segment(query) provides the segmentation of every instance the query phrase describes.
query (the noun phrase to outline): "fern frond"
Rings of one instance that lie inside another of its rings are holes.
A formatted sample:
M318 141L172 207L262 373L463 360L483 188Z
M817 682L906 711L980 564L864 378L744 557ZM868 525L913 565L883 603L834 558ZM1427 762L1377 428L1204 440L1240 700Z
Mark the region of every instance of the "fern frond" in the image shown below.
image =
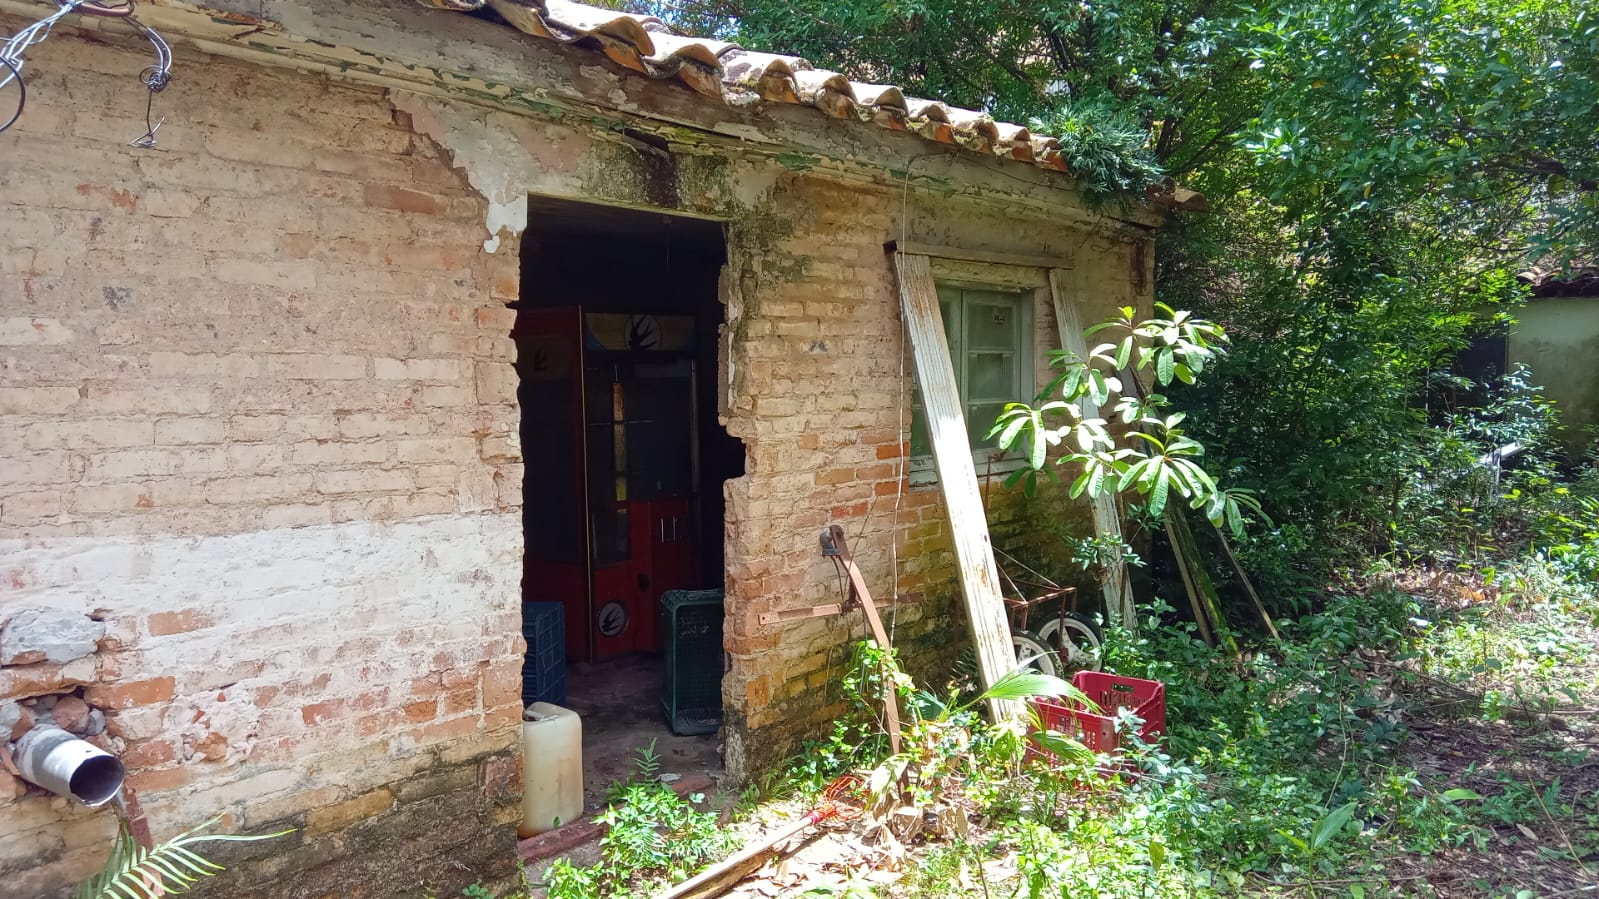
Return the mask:
M208 834L202 832L222 819L219 815L151 849L140 846L133 836L127 820L118 809L119 827L106 865L100 873L80 884L75 895L76 899L160 899L171 894L185 892L202 878L213 876L226 869L194 851L190 847L209 842L251 842L279 837L292 831L255 835Z

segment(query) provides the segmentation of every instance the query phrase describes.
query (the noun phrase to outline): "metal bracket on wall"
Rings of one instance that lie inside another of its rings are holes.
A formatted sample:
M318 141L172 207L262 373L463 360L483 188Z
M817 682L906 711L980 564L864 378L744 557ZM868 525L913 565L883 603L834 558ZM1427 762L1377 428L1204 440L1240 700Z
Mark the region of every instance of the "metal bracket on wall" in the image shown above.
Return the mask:
M821 536L822 555L840 565L848 578L850 589L848 598L842 603L825 604L803 609L764 613L759 618L760 624L765 625L839 615L857 608L862 609L875 642L886 651L892 647L875 603L861 573L855 564L848 547L844 530L840 525L831 525ZM884 702L887 727L892 752L899 753L901 744L901 726L897 704L897 697L890 685L885 691Z

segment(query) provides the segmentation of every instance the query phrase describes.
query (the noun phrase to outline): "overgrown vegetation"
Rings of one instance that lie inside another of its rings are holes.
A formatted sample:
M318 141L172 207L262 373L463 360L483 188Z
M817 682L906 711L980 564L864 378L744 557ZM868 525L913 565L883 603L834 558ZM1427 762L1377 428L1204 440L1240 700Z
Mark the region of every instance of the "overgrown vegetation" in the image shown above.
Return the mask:
M1165 683L1170 727L1161 741L1144 745L1123 713L1123 757L1090 757L1058 736L982 722L959 692L916 691L882 650L864 644L843 683L855 710L798 758L785 783L807 796L842 772L860 772L873 787L842 870L808 883L809 895L1078 897L1252 895L1571 897L1599 881L1599 679L1599 598L1593 573L1599 544L1599 468L1591 459L1573 467L1558 455L1555 418L1524 372L1512 372L1474 405L1452 410L1430 426L1440 442L1373 490L1389 507L1385 529L1354 534L1338 551L1365 564L1278 594L1281 636L1233 656L1210 647L1164 603L1147 604L1137 626L1110 627L1104 649L1106 670ZM886 691L903 701L909 721L903 753L888 755L878 711ZM1057 402L1109 401L1089 361L1068 359L1065 377L1084 385ZM1135 322L1130 346L1114 340L1093 350L1119 371L1139 352ZM1111 453L1105 479L1124 477L1137 459ZM1047 433L1032 410L1021 410L1004 429L1025 415L1035 436ZM1515 465L1501 467L1492 451L1514 444ZM1030 741L1053 752L1047 764L1025 749ZM1083 560L1086 547L1062 545L1061 554ZM1069 436L1087 416L1077 415L1060 434ZM1297 547L1303 557L1326 548Z
M596 819L608 828L600 843L600 862L590 866L576 865L564 858L553 862L542 875L549 899L586 899L603 896L648 895L661 885L681 881L702 865L726 853L731 847L729 834L720 828L715 814L695 807L706 800L702 793L681 797L658 778L660 765L653 743L639 750L633 777L610 788L607 810Z
M283 836L291 831L252 835L205 833L221 819L219 815L162 843L147 848L138 842L119 803L116 807L118 828L110 854L100 872L79 884L74 899L154 899L171 894L185 892L207 878L215 876L226 870L223 866L198 853L195 848L205 843L228 842L253 842Z
M1169 221L1157 252L1157 299L1223 325L1234 341L1200 386L1173 399L1190 416L1187 435L1209 448L1212 476L1257 493L1275 525L1240 548L1274 611L1292 611L1341 569L1359 569L1388 546L1410 495L1451 426L1437 417L1435 383L1466 340L1499 312L1515 313L1523 291L1513 275L1534 258L1555 266L1592 257L1599 244L1599 44L1599 16L1578 0L1285 0L1221 5L1209 0L1123 0L1078 4L926 0L914 3L837 0L635 0L629 4L689 29L797 54L870 83L890 83L1061 134L1085 192L1137 201L1160 174L1208 194L1212 213Z
M1161 626L1163 607L1152 607L1143 628L1111 631L1109 664L1120 672L1166 682L1170 733L1160 745L1141 745L1127 732L1129 766L1061 752L1061 762L1022 764L1016 729L987 727L956 704L918 693L908 751L876 765L874 785L914 811L912 832L895 831L891 813L867 819L890 829L860 861L864 865L903 865L903 873L867 896L1176 896L1288 893L1310 895L1550 895L1591 882L1599 859L1599 802L1594 793L1599 754L1589 732L1559 717L1592 710L1599 699L1591 648L1599 630L1599 598L1536 562L1509 574L1498 597L1478 600L1467 588L1418 592L1396 583L1331 598L1324 610L1284 624L1284 639L1241 661L1222 658L1189 631ZM807 751L795 775L813 784L834 774ZM866 696L856 722L871 722L872 696ZM1461 735L1482 730L1487 740L1466 746ZM832 758L861 762L829 742Z
M1492 383L1471 384L1451 373L1451 360L1476 333L1514 317L1526 293L1518 271L1592 261L1599 240L1599 17L1577 0L1279 0L1261 4L1136 0L1076 3L808 0L639 0L628 4L698 32L798 54L867 82L895 84L1056 133L1088 199L1133 203L1166 178L1206 192L1212 213L1168 221L1157 248L1157 317L1139 322L1131 311L1086 359L1061 356L1052 395L1015 410L995 430L1041 468L1050 442L1065 443L1072 493L1122 492L1135 520L1188 504L1233 523L1256 510L1251 527L1198 548L1239 558L1283 636L1242 633L1241 652L1213 650L1164 602L1142 606L1143 621L1107 633L1106 669L1166 683L1169 733L1152 746L1125 734L1126 760L1087 759L1046 735L1058 761L1041 765L1016 725L987 726L960 697L914 690L882 650L863 647L844 684L856 710L802 755L775 791L808 795L843 772L875 773L873 800L851 860L806 883L809 896L1131 896L1262 895L1581 896L1599 881L1599 595L1599 455L1571 458L1536 373L1515 369ZM1056 562L1088 569L1133 556L1129 546L1068 533ZM885 690L902 698L910 720L906 751L890 758L877 709ZM1178 595L1158 543L1141 545L1156 596ZM1172 397L1121 396L1127 368L1150 370ZM1242 598L1226 564L1213 564L1222 597ZM1149 450L1116 442L1116 418ZM671 875L674 863L652 857L651 878Z

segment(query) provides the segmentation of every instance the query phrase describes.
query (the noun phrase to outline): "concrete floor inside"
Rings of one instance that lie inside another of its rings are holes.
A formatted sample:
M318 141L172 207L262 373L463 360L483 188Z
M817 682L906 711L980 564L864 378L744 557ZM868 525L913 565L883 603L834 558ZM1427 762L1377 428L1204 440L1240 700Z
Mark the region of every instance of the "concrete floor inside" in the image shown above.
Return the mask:
M598 663L575 663L568 669L566 706L579 714L582 722L585 810L590 816L604 809L607 788L636 774L640 751L654 743L654 752L659 758L658 776L670 783L686 780L718 784L723 774L718 735L679 736L672 733L661 707L665 660L659 655L640 653Z

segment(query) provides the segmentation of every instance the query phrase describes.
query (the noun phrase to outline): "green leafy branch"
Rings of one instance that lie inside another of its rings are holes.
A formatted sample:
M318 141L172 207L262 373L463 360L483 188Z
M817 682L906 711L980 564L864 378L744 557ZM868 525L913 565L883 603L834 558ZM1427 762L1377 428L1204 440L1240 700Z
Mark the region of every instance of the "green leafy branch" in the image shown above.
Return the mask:
M192 847L207 842L250 842L274 838L292 832L287 830L269 834L249 835L207 834L202 832L221 819L219 815L176 837L152 848L142 847L134 837L126 819L119 814L119 828L110 856L101 872L80 884L75 894L76 899L158 899L172 893L184 892L203 878L221 873L225 868L193 851Z
M1064 445L1069 451L1058 456L1055 464L1077 469L1069 491L1072 498L1131 492L1145 499L1151 514L1160 517L1175 497L1204 512L1213 523L1241 535L1246 511L1262 515L1260 504L1248 489L1221 487L1200 463L1205 447L1182 431L1183 412L1169 412L1170 402L1162 393L1141 394L1136 382L1129 391L1123 379L1148 371L1161 389L1179 381L1192 386L1206 367L1224 353L1227 336L1221 326L1157 302L1157 316L1139 322L1134 307L1122 307L1120 316L1085 329L1085 338L1107 333L1112 339L1089 348L1086 360L1069 351L1053 351L1049 364L1059 372L1032 404L1009 403L989 433L1006 449L1023 448L1028 465L1007 478L1008 487L1021 482L1030 496L1035 491L1039 472L1052 476L1047 464L1049 448ZM1125 428L1118 437L1105 416L1107 412Z

